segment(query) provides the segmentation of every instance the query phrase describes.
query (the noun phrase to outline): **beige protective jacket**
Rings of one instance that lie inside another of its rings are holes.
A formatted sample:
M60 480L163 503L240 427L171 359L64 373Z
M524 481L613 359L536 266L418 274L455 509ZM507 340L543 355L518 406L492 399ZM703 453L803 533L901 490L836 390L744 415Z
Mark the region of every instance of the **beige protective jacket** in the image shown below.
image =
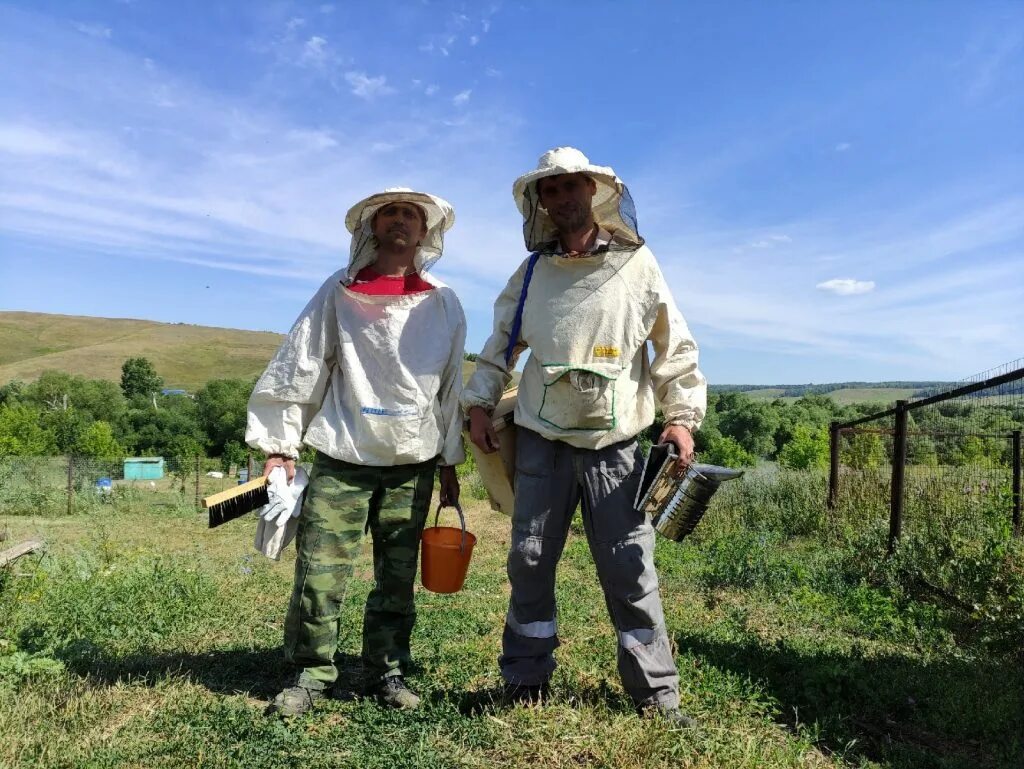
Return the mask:
M296 457L303 446L310 446L334 458L361 465L390 466L422 462L439 455L442 465L457 465L464 460L459 404L466 325L462 307L453 290L428 273L420 273L435 289L405 296L373 296L352 291L343 283L347 268L330 277L303 311L258 382L249 400L246 443L265 452Z
M505 365L505 354L529 259L518 268L495 303L494 329L477 360L477 369L463 391L461 401L464 410L478 405L491 412L507 385L518 354L528 346L531 351L520 382L515 417L517 425L580 448L597 449L632 437L653 424L656 402L661 405L667 422L695 430L701 423L706 409L706 382L698 367L698 348L650 250L644 245L634 249L614 249L579 258L546 253L538 259L528 289L519 341L510 366ZM648 356L647 340L653 344L653 357Z

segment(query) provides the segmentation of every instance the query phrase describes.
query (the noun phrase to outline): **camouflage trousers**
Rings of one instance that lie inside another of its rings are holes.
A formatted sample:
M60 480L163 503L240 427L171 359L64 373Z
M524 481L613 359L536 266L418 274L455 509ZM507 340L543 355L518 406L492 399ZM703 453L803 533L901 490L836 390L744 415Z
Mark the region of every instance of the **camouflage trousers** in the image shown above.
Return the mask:
M415 619L414 589L420 540L432 494L436 460L410 465L378 467L349 464L318 452L313 465L296 536L297 555L293 590L285 623L284 644L286 660L303 668L299 684L324 689L339 677L334 658L337 649L343 598L365 532L370 531L373 542L374 584L365 606L362 656L367 675L374 677L402 674L410 659L410 638Z

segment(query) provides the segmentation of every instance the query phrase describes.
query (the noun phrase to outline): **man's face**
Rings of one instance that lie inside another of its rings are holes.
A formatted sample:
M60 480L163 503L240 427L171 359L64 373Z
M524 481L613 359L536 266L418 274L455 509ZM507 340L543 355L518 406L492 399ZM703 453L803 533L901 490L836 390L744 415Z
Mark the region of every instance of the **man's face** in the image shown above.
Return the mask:
M372 223L372 232L382 246L404 248L419 244L425 236L427 231L424 212L415 204L399 201L384 206L375 213Z
M596 192L596 184L592 178L582 173L556 175L540 179L536 185L540 204L545 208L558 230L564 233L577 232L592 224L592 200Z

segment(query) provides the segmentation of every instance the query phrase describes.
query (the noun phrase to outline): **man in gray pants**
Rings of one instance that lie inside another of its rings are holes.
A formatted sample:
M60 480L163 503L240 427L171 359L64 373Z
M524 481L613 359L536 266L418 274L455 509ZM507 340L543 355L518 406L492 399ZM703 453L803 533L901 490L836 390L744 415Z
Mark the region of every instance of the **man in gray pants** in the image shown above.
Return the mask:
M618 666L623 684L640 712L661 714L680 726L694 723L679 712L678 678L666 629L653 559L654 535L650 522L632 507L644 464L635 437L653 423L656 402L663 408L666 426L659 440L677 445L681 471L693 457L692 431L699 426L705 411L706 383L697 366L697 347L650 250L639 235L629 192L610 168L592 165L578 149L557 148L542 155L538 168L517 179L512 191L524 219L524 234L529 254L496 301L494 327L460 400L471 422L471 440L485 452L494 451L498 441L489 416L507 385L519 353L531 349L519 386L515 417L518 428L515 500L508 570L512 593L504 630L501 669L509 699L521 701L542 700L555 665L553 651L558 645L554 575L576 506L582 501L584 527L618 639Z

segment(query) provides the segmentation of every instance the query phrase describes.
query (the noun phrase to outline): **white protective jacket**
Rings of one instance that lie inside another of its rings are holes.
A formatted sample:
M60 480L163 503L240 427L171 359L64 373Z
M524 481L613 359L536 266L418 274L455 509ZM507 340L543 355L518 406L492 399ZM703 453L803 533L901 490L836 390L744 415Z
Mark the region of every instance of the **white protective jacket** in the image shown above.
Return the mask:
M644 246L610 250L579 258L544 253L536 263L527 293L519 339L511 364L506 367L505 356L529 258L515 272L495 303L494 329L477 360L477 368L463 392L461 402L465 411L474 406L493 409L511 378L516 356L528 346L531 351L519 385L514 422L547 438L582 448L597 449L632 437L653 423L656 399L663 409L666 422L697 429L706 409L706 381L697 366L698 348L650 250ZM653 359L648 355L647 341L653 342Z
M347 268L328 279L302 312L255 387L248 404L246 443L265 452L296 457L303 446L310 446L334 458L361 465L390 466L422 462L437 456L442 465L457 465L464 460L459 404L466 325L462 306L453 290L427 272L420 275L435 289L402 296L374 296L354 292L345 285Z

